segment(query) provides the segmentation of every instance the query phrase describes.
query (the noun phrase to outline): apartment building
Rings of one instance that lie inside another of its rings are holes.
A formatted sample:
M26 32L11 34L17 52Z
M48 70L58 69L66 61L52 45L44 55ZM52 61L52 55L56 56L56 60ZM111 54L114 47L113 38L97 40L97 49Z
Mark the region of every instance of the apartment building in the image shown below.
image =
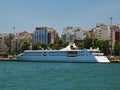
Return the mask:
M112 28L113 32L112 33L112 47L114 47L116 41L119 41L120 43L120 27L117 25L113 25Z
M86 38L87 32L87 31L80 29L82 28L76 27L66 27L63 31L61 36L62 38L62 39L70 41L72 41L72 42L76 40L84 40L85 36Z
M50 38L51 38L50 34L47 30L47 27L36 27L34 33L33 34L33 38L32 38L35 43L38 44L42 42L46 43L47 44L51 43L50 42Z
M92 28L89 32L89 36L92 37L100 39L104 39L109 41L109 45L112 45L113 48L114 45L116 40L119 41L120 41L119 36L120 29L120 25L119 24L117 25L108 25L99 23L95 26L97 27Z
M36 27L34 32L33 35L32 40L37 44L41 43L42 42L47 43L45 44L54 43L58 37L58 34L55 29L54 31L54 28L44 27Z
M29 33L25 31L23 32L17 32L14 37L11 41L11 51L14 50L18 50L18 49L23 42L27 41L29 44L32 40L32 33Z
M51 37L49 38L51 39L50 42L51 43L53 44L58 38L58 32L57 34L56 30L53 29L55 28L47 28L48 32L49 32Z
M7 53L8 52L8 48L6 44L7 34L0 34L0 52L6 52Z

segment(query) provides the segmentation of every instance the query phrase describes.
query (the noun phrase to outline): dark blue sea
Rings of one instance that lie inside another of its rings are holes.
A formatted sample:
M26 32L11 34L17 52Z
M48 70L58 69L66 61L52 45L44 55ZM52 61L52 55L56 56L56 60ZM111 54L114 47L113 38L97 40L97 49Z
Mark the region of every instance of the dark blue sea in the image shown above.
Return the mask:
M9 61L11 62L5 61L0 61L0 90L120 90L120 63L108 63L110 64L103 63L105 64L97 63L55 63L37 62L17 62Z

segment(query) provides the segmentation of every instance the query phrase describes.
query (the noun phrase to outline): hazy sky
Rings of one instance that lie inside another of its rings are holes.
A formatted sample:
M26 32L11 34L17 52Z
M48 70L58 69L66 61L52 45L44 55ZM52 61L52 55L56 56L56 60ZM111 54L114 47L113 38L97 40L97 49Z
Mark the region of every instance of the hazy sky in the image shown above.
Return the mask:
M13 28L11 27L16 27L15 30L15 32L21 32L25 31L32 32L34 31L35 27L45 26L50 27L52 27L57 30L57 31L60 35L61 33L65 27L70 26L75 26L80 27L87 30L92 28L95 27L96 23L101 23L110 24L110 17L113 17L113 24L120 24L120 0L0 0L0 33L13 33Z

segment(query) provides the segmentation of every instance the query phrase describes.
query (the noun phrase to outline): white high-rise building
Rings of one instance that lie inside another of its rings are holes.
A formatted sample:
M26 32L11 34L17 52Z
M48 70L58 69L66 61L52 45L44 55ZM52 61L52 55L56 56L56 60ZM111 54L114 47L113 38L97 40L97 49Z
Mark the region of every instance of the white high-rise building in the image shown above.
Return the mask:
M92 31L91 29L92 35L91 37L95 36L93 37L100 39L105 39L110 41L111 39L111 30L109 26L110 25L106 25L104 24L98 23L94 29L93 27Z
M85 36L86 38L87 32L87 31L80 29L82 28L74 27L75 28L71 27L67 27L63 30L62 34L61 38L62 36L62 39L70 41L80 40L84 40Z

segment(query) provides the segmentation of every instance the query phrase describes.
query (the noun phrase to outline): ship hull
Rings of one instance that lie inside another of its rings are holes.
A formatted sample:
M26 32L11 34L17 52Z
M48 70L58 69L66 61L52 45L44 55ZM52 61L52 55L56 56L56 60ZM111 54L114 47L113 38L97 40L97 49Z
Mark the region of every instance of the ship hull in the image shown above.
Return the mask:
M74 63L81 62L96 62L94 63L98 62L109 63L109 61L106 56L93 56L95 57L91 56L85 56L87 57L83 56L80 56L82 57L78 56L74 57L60 56L18 56L17 59L19 61L27 61L42 62L76 62Z
M46 62L77 62L75 63L80 62L101 62L105 63L103 62L108 63L109 61L108 59L105 55L104 57L102 52L101 54L98 49L91 50L83 49L81 50L27 50L17 56L17 60L20 61L30 61L39 62L37 61Z

